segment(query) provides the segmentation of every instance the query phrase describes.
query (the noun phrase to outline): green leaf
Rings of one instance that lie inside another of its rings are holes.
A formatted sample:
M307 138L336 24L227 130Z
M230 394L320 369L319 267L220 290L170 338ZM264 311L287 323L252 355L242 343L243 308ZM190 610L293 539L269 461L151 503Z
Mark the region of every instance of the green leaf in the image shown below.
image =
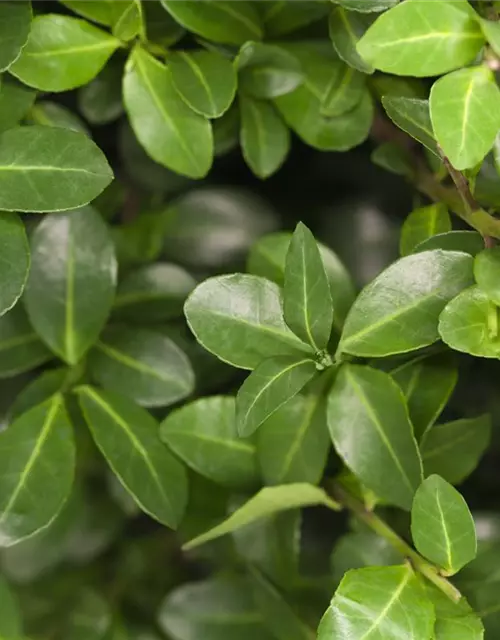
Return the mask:
M241 48L235 61L238 71L238 86L240 91L252 97L260 99L270 99L290 92L297 88L303 81L303 75L300 63L295 56L279 46L254 42L246 42Z
M367 487L383 500L407 510L411 508L413 496L422 479L422 464L403 394L397 385L388 374L365 366L355 365L344 365L338 373L328 398L328 425L335 448L346 464ZM353 416L355 416L356 438L353 438Z
M64 633L74 640L101 640L108 637L107 633L111 627L113 616L110 605L105 597L87 587L82 587L74 600L73 599L72 606L68 618L65 622L64 627Z
M228 110L236 94L236 73L231 61L220 54L212 51L197 50L193 51L178 51L170 52L167 57L167 65L175 88L187 105L196 112L209 118L218 118Z
M386 95L382 97L382 104L388 116L398 127L423 144L423 145L437 156L440 157L433 131L431 120L428 100L421 99L410 97Z
M24 289L30 266L30 252L23 222L15 213L0 213L0 317L16 304Z
M409 150L401 146L394 142L388 142L380 145L373 151L370 158L373 163L392 173L406 177L412 180L414 176L414 164Z
M284 278L284 315L286 323L297 336L310 345L318 352L326 348L329 342L332 330L333 318L333 305L330 293L330 288L326 272L318 246L312 232L303 224L299 222L292 237L287 254Z
M258 483L258 473L255 443L238 437L235 418L235 401L233 397L225 396L215 396L197 400L171 412L162 423L160 429L160 438L177 456L198 473L219 484L236 490L252 488Z
M0 90L0 134L18 124L28 112L33 104L37 93L9 76L4 76L2 82Z
M226 575L199 582L185 584L170 592L161 605L158 616L160 628L170 636L180 640L193 640L198 638L205 640L253 640L269 640L273 637L266 630L252 595L251 586L246 578Z
M71 370L65 367L61 367L56 369L50 369L45 371L38 376L17 395L9 410L9 415L10 421L15 420L27 411L48 400L54 395L63 391L68 382Z
M238 432L243 437L247 437L257 430L259 426L284 404L300 392L302 388L318 374L317 364L311 359L298 359L294 357L281 356L264 360L250 375L239 389L236 402L236 416Z
M107 319L113 303L116 278L116 262L112 243L106 226L97 212L89 207L66 213L46 216L36 229L31 238L32 264L25 294L25 303L31 323L39 335L50 348L69 364L76 364L96 340Z
M484 241L481 235L474 231L451 231L446 233L438 234L420 243L415 249L415 253L437 249L442 249L448 251L458 251L469 254L473 257L484 249Z
M358 638L369 637L386 640L396 640L403 638L422 640L433 637L435 617L433 606L410 565L387 567L370 567L349 571L342 580L320 624L318 631L318 640Z
M187 356L172 340L158 332L142 329L118 327L106 329L89 356L89 369L92 377L106 389L118 393L122 393L140 405L146 407L167 406L185 398L193 392L195 382L193 370Z
M123 113L123 109L121 85L123 70L123 63L112 58L100 73L91 81L79 89L78 94L78 108L87 121L93 124L106 124L115 120Z
M260 40L262 36L262 29L257 11L252 3L242 0L236 4L226 0L205 0L195 5L189 0L161 0L162 6L174 17L177 22L190 31L215 42L239 45L244 43L248 40Z
M364 61L357 51L357 43L364 34L372 22L371 17L367 17L353 11L346 11L342 6L338 6L331 12L329 20L329 33L334 47L337 53L342 60L352 67L363 73L371 74L374 70L372 66Z
M305 483L297 483L274 487L267 487L261 490L245 504L229 516L224 522L205 533L192 540L183 547L187 550L232 532L251 523L279 512L302 507L321 505L334 510L338 510L338 505L329 497L324 490Z
M500 25L496 21L490 20L480 19L479 23L486 39L496 55L500 55Z
M11 129L0 135L0 210L15 211L43 212L60 211L78 207L88 203L101 193L113 178L113 173L100 149L87 136L70 130L40 126L30 126Z
M141 0L123 0L120 2L110 2L110 6L112 17L112 32L115 37L123 41L129 41L138 36L145 38L143 19L143 12Z
M313 22L318 21L329 13L330 8L326 3L313 0L302 1L296 0L292 4L284 0L276 0L260 3L266 34L273 37L283 35L306 26Z
M263 478L266 484L273 485L301 482L317 484L321 478L326 462L330 441L326 422L325 401L319 394L311 392L307 395L299 395L293 398L267 418L258 431L257 451Z
M7 1L0 3L0 72L9 68L20 55L27 42L31 27L32 15L31 3L26 0Z
M184 302L190 292L194 289L196 282L190 274L182 268L170 263L158 263L147 265L136 270L129 272L119 284L114 305L114 314L127 319L143 322L146 317L149 322L157 322L182 316Z
M220 118L216 119L212 125L214 141L214 152L215 156L221 156L231 151L239 146L240 124L240 117L238 105L233 103L232 107Z
M429 430L422 442L421 449L425 475L437 474L452 484L459 484L475 470L482 456L490 444L491 430L491 419L489 415L485 414L476 418L462 419L435 426Z
M73 480L75 461L75 449L71 428L63 404L61 395L55 397L29 411L13 422L0 436L0 465L2 480L0 487L0 546L7 547L17 543L49 525L61 510L70 493ZM39 493L43 486L43 494Z
M336 3L350 10L366 13L377 12L381 12L396 6L400 0L336 0Z
M452 349L470 354L478 357L493 358L500 358L499 323L498 308L479 287L475 286L467 289L448 303L441 314L439 320L439 333L442 340Z
M187 478L184 468L161 443L158 434L158 425L151 415L124 396L98 390L85 385L78 390L79 401L95 442L118 478L139 505L141 509L161 523L173 529L177 527L183 515L187 501Z
M411 530L413 540L418 551L424 556L441 567L445 571L445 575L452 575L476 557L477 546L474 522L464 499L452 486L439 476L431 474L421 485L415 495L412 510Z
M343 64L335 81L331 83L323 98L321 112L324 116L329 117L341 116L355 108L360 102L366 94L365 81L365 76L352 67Z
M199 285L188 298L185 305L185 315L192 332L203 347L227 363L243 369L253 369L259 365L262 360L272 356L286 355L298 357L312 354L312 349L300 341L287 327L282 316L280 290L276 285L262 278L247 275L233 274L208 279Z
M402 228L400 242L400 254L404 256L414 253L416 247L429 238L435 235L451 231L451 220L445 205L440 203L413 210L406 219Z
M500 91L491 71L482 66L458 70L441 78L433 84L430 95L430 113L435 136L443 151L455 168L461 170L470 168L482 161L492 147L500 127Z
M59 0L59 2L69 8L74 12L89 20L102 24L106 26L111 26L113 22L113 8L109 0ZM114 0L114 3L118 0Z
M372 566L396 565L402 562L403 558L387 540L376 534L365 532L358 533L349 533L341 537L336 544L331 557L331 563L333 576L336 581L340 582L344 576L349 570Z
M379 70L398 75L424 77L442 74L472 62L484 44L484 37L477 21L452 0L436 0L422 7L421 0L406 0L380 16L368 30L358 44L358 52L365 61Z
M91 138L89 130L78 116L65 107L54 102L48 101L42 101L37 103L31 109L29 115L29 122L38 125L59 127L83 133Z
M402 258L390 266L362 291L349 312L339 346L339 351L365 357L378 357L415 350L438 341L438 318L445 305L471 283L472 257L462 253L436 250L419 253Z
M292 237L292 233L284 232L277 232L262 237L251 248L247 263L247 269L250 273L267 278L282 287L284 283L286 259ZM337 330L341 329L346 316L355 298L355 292L353 283L349 274L334 252L323 244L317 243L330 286L330 295L333 305L333 319L334 325Z
M25 84L44 91L57 92L66 91L84 85L94 78L104 66L109 58L120 45L120 41L107 33L83 20L61 15L50 14L46 15L38 15L33 21L28 41L17 61L8 70Z
M239 100L241 121L241 129L240 136L242 152L246 163L258 177L267 178L278 170L284 162L290 151L290 131L272 104L264 101L254 99L249 97L241 96Z
M203 117L193 112L178 95L170 71L142 48L137 47L133 50L126 67L123 88L125 106L131 123L138 140L151 158L167 168L192 178L203 178L211 168L213 156L213 138L210 123ZM174 5L183 4L183 0L176 0Z
M476 256L474 263L474 276L478 286L494 304L500 305L500 286L499 282L500 272L500 248L495 247L483 251Z
M434 640L483 640L484 634L484 628L480 618L472 609L463 596L458 602L454 602L430 583L426 583L426 590L427 594L430 598L435 609L436 617L436 622L434 630Z
M16 640L22 637L22 623L20 607L16 598L4 579L0 577L0 636L6 640Z

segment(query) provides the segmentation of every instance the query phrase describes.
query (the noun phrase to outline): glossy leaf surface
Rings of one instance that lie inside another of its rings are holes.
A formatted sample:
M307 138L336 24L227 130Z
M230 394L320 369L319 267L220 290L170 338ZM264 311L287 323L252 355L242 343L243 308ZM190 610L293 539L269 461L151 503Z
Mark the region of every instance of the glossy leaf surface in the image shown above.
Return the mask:
M382 97L382 104L388 116L396 125L421 143L428 149L439 157L439 153L433 130L430 114L429 103L427 100L411 97L387 95Z
M334 9L330 15L329 24L329 33L334 47L337 53L342 60L362 73L373 73L373 67L362 59L357 50L357 44L359 40L371 23L371 19L361 15L353 11L345 10L341 5Z

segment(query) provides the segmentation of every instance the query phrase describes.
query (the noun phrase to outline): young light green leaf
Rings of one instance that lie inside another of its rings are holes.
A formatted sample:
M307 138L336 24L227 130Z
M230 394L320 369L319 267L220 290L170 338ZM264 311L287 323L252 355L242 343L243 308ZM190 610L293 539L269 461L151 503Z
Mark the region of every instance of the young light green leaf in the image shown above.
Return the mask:
M241 96L239 103L240 107L241 126L240 137L242 152L247 164L258 177L267 178L278 170L284 162L290 150L290 131L272 104L267 102L244 96Z
M444 153L455 168L461 170L473 167L483 160L492 147L500 127L500 91L492 72L485 66L461 69L443 77L434 83L430 95L430 113L435 136Z
M264 360L251 374L239 389L236 402L236 416L238 432L243 437L247 437L257 430L259 426L284 404L300 392L302 388L318 374L317 364L309 358L300 359L296 357L282 356Z
M292 237L287 254L284 278L284 315L286 323L299 338L311 345L317 353L327 347L331 335L333 320L333 304L331 299L329 283L319 249L313 235L305 225L299 223Z
M326 409L324 400L318 393L311 393L307 395L297 395L270 416L259 428L257 440L257 452L263 477L266 484L275 485L299 482L318 484L324 469L329 449L330 441L326 421Z
M415 248L420 244L429 238L435 235L451 231L451 220L445 205L441 203L435 204L413 210L406 219L402 228L400 242L400 252L401 256L405 256L415 252Z
M83 133L91 138L89 130L78 116L65 107L57 103L49 101L41 101L36 103L31 109L29 113L28 121L33 124L47 126L66 128L74 131Z
M167 168L192 178L200 178L205 176L211 167L213 156L213 137L209 121L192 111L179 96L175 88L170 71L152 56L138 46L133 51L128 61L124 78L123 90L125 106L132 126L139 141L150 157ZM183 1L176 0L174 4L182 4Z
M324 116L329 117L341 116L355 108L360 102L366 93L365 80L365 76L350 65L342 65L337 80L331 84L323 97L321 112Z
M365 357L378 357L415 350L438 341L438 318L446 303L471 284L472 266L472 257L462 253L436 250L406 256L390 266L362 291L349 312L339 346L339 351Z
M484 627L480 618L472 609L465 598L463 596L458 602L454 602L438 589L430 583L426 583L425 587L427 595L430 598L435 609L436 617L436 621L434 631L434 640L483 640L484 636Z
M0 253L1 257L0 266L0 317L15 305L23 292L30 267L30 258L29 247L23 222L15 213L0 213Z
M367 17L353 11L345 10L342 6L338 6L330 13L329 26L329 33L334 47L337 53L342 60L352 67L363 73L371 74L374 70L372 66L364 61L357 51L357 43L364 34L372 22L371 17Z
M181 349L169 338L157 331L119 327L106 329L89 356L89 369L92 377L105 388L111 391L124 394L141 406L148 407L169 406L193 393L195 381L193 370L187 357Z
M20 56L8 70L25 84L44 91L57 92L66 91L84 85L94 78L104 66L109 58L120 45L120 41L106 32L81 19L55 14L37 15L33 21L28 41Z
M91 21L107 26L111 26L113 23L113 8L109 0L59 0L59 2L67 7L77 14Z
M145 40L143 12L141 0L121 0L121 2L110 2L110 9L112 20L112 32L115 37L123 41L129 41L133 39L137 36L141 36Z
M465 290L447 304L439 318L439 334L442 340L452 349L470 354L478 357L493 358L500 358L500 343L498 339L500 327L499 309L478 286L474 286Z
M318 640L358 638L378 638L386 640L394 640L401 638L416 640L433 637L435 617L433 606L410 564L400 566L384 567L369 567L348 571L342 580L320 624L318 631Z
M344 7L349 10L365 13L381 12L396 6L400 0L336 0L336 3Z
M281 306L280 290L276 285L263 278L247 275L233 274L208 279L197 287L188 298L185 305L185 313L188 324L198 341L206 349L227 363L243 369L253 369L259 365L261 361L272 356L285 355L298 357L313 354L312 349L302 342L289 330L284 321Z
M27 42L30 31L32 19L32 14L31 3L27 0L18 0L14 1L5 1L0 4L0 72L8 69L21 53Z
M238 71L238 86L240 91L252 97L259 99L270 99L290 92L297 88L303 81L303 75L300 63L295 56L279 46L254 42L246 42L242 47L235 61Z
M327 420L334 446L348 467L355 473L359 480L383 500L407 510L411 508L413 496L422 479L422 464L403 394L392 378L384 372L360 365L344 365L338 373L328 398ZM356 438L353 439L353 416L356 415Z
M11 128L0 135L0 210L15 211L44 212L61 211L85 205L100 194L113 178L113 173L100 149L85 135L64 129L40 126Z
M475 257L478 253L484 249L484 240L480 234L474 231L448 231L450 232L435 235L424 241L415 247L415 253L437 249L442 249L448 251L459 251Z
M21 638L22 634L22 624L21 611L17 599L4 579L0 577L0 636L6 640L17 640Z
M171 412L162 423L160 429L160 439L190 467L200 474L217 483L235 490L252 488L257 484L258 478L256 451L255 443L238 437L235 418L235 398L228 396L215 396L197 400Z
M475 558L477 543L474 522L464 498L451 485L438 475L431 475L421 484L415 496L412 508L411 528L413 540L418 551L424 556L442 568L448 576L455 574L464 566Z
M172 80L176 90L189 107L196 112L209 118L218 118L228 110L235 96L237 83L236 72L231 61L220 54L213 51L197 50L199 51L178 51L170 52L167 57L167 66L171 74Z
M411 97L387 95L382 97L382 104L389 118L401 129L420 142L428 149L437 156L440 157L433 131L431 120L428 100Z
M18 124L28 112L33 104L36 96L36 92L20 83L10 76L3 76L0 92L0 134Z
M108 230L102 219L96 211L88 207L66 213L47 216L38 226L31 238L32 264L25 294L25 302L30 320L39 335L49 347L69 364L76 364L96 340L106 321L113 303L117 269L113 246Z
M331 560L331 564L333 577L336 582L340 582L344 576L349 570L372 566L387 566L400 564L404 559L387 540L376 534L369 532L357 532L355 533L348 533L340 538L336 544L332 553Z
M296 483L273 487L268 487L261 490L245 504L229 516L224 522L186 544L184 548L188 550L234 531L255 521L272 515L282 511L303 507L321 505L334 510L339 508L336 502L329 498L324 490L305 483Z
M465 11L455 2L448 0L434 0L422 10L421 0L406 0L380 16L368 30L358 44L358 51L362 58L379 70L398 75L424 77L442 74L472 62L484 44L484 37L478 23L470 13Z
M437 474L452 484L459 484L476 468L481 457L489 446L491 434L491 417L485 414L476 418L462 419L435 426L430 429L423 440L420 448L424 466L425 475Z
M484 35L494 52L498 55L500 55L500 26L497 21L491 20L479 19L479 23Z
M474 266L474 276L478 286L485 293L489 299L497 305L500 305L500 248L495 247L493 248L484 250L475 257Z
M194 5L190 0L161 0L163 7L174 17L177 22L190 31L215 42L240 45L249 40L260 40L263 34L257 10L252 3L242 0L236 4L226 0L212 0Z
M0 487L0 546L7 547L17 543L49 525L61 510L70 493L73 480L75 461L75 449L71 427L66 415L61 395L53 398L29 411L13 422L0 436L0 473L2 480ZM44 487L42 495L39 488Z
M106 124L115 120L122 114L124 109L122 101L122 86L123 64L122 62L113 58L107 64L101 72L89 83L80 88L78 92L78 106L79 110L88 122L92 124Z
M161 443L158 436L158 425L149 413L124 396L98 390L88 386L78 388L79 401L94 440L113 470L124 486L144 511L164 525L175 529L182 518L187 501L187 477L184 468Z

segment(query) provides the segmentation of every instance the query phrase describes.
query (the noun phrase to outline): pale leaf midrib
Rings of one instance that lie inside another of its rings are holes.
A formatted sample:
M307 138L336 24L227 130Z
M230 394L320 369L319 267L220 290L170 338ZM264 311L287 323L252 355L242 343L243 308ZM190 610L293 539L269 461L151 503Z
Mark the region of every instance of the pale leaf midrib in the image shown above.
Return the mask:
M67 55L87 53L91 51L95 51L107 49L116 49L120 44L118 40L107 40L107 41L86 45L82 45L74 47L69 47L65 49L55 49L51 50L47 49L37 52L31 52L27 50L23 53L24 56L34 58L57 57Z
M216 444L229 449L238 450L252 456L255 454L255 446L245 443L213 436L205 433L197 433L184 430L176 430L170 429L165 432L167 437L173 436L177 436L181 438L192 439L197 439L201 441Z
M188 53L181 51L179 54L181 58L185 61L199 81L205 92L213 114L216 114L218 111L210 86L207 82L200 68Z

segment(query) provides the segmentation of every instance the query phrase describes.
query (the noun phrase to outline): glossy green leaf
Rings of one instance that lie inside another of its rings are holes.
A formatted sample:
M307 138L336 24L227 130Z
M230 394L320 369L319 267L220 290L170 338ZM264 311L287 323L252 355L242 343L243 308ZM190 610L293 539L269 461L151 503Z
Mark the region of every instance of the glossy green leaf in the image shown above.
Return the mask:
M365 80L365 76L354 68L348 65L342 65L337 78L330 86L323 97L323 101L321 109L322 116L330 117L341 116L355 108L366 95Z
M191 394L194 389L194 373L186 355L172 340L156 331L119 327L106 329L89 356L89 366L92 377L106 389L118 393L122 393L142 406L150 407L171 405Z
M366 357L378 357L415 350L438 341L438 318L445 305L471 283L472 257L462 253L436 250L406 256L390 266L362 291L349 312L338 350L343 352Z
M73 481L75 461L75 450L71 428L60 395L55 397L29 411L13 422L0 436L0 465L2 481L0 485L0 546L7 547L15 544L49 525L61 510L69 495ZM39 492L43 486L43 494Z
M344 365L338 373L328 398L328 425L335 448L346 464L362 482L379 497L406 510L410 509L413 497L422 479L422 464L403 394L389 374L361 365ZM356 438L353 439L353 416L356 416Z
M141 0L122 0L119 2L110 2L110 6L112 19L112 32L115 37L123 41L128 41L133 39L137 36L144 36L143 12Z
M225 362L244 369L253 369L259 365L261 361L272 356L285 355L298 357L313 354L312 350L298 339L286 326L282 315L280 290L276 285L262 278L247 275L233 274L208 279L197 287L187 300L185 307L186 319L193 333L202 346Z
M158 263L142 267L127 274L118 287L114 307L114 313L120 317L144 322L145 318L152 323L182 316L183 304L189 293L194 289L196 282L188 272L174 264L166 263Z
M197 400L171 412L162 423L160 429L160 438L177 456L198 473L215 482L233 489L246 489L254 487L258 480L256 448L253 441L242 439L238 436L235 417L235 399L229 396L214 396Z
M470 354L478 357L493 358L500 358L499 323L498 308L479 287L475 286L467 289L447 304L439 318L439 333L442 340L452 349Z
M79 89L78 94L78 106L79 110L88 122L92 124L106 124L118 118L123 112L122 94L121 89L122 84L123 64L113 58L93 80Z
M4 1L0 6L0 71L3 71L11 66L14 61L18 58L26 44L30 32L32 17L31 3L26 0Z
M494 304L500 305L500 248L495 247L483 251L476 256L474 263L474 275L476 282L479 287Z
M333 320L333 307L328 279L319 249L312 233L304 224L299 223L292 237L287 254L284 278L284 315L286 323L297 336L310 345L318 352L326 348L331 335Z
M103 191L113 178L113 173L100 149L85 135L70 130L39 126L13 128L0 135L0 210L15 211L46 212L67 210L87 204Z
M336 3L344 7L349 10L365 13L381 12L396 6L400 0L336 0Z
M0 317L16 304L24 289L30 266L30 256L29 247L23 223L15 213L0 213Z
M66 91L85 84L94 78L104 66L109 58L120 45L120 41L104 31L80 19L56 14L39 15L34 19L27 44L16 62L8 70L25 84L44 91L57 92Z
M271 0L261 4L261 10L266 34L273 37L278 36L297 30L319 20L328 14L330 7L322 1L308 0L304 1L298 0L290 3L285 0Z
M387 540L376 534L367 532L358 532L345 534L336 544L331 557L331 565L334 579L339 582L349 570L372 566L380 566L400 564L404 559Z
M33 104L37 93L9 76L3 78L0 90L0 134L18 124L28 112Z
M31 109L29 115L29 121L37 125L59 127L83 133L88 136L92 135L79 117L67 108L54 102L48 101L41 101L36 103Z
M441 78L433 85L430 95L430 113L435 136L443 151L455 168L461 170L471 168L483 160L492 147L500 127L500 90L491 71L482 66L462 69Z
M326 463L330 442L326 421L326 410L324 400L318 393L296 396L271 415L259 428L257 440L257 451L263 478L266 484L275 485L298 482L317 484L321 477Z
M371 18L359 14L354 11L345 10L341 5L334 9L330 15L329 24L329 32L334 48L341 59L349 65L361 72L370 74L373 73L373 67L362 59L357 50L357 44L359 40L364 34L372 22Z
M460 251L468 254L474 257L484 249L484 241L481 235L474 231L449 231L449 232L436 235L427 239L415 247L415 252L429 251L435 249L441 249L449 251Z
M86 386L78 389L79 401L95 442L118 478L143 510L164 525L175 529L182 518L187 500L187 478L184 468L161 443L158 434L158 425L151 415L124 396L99 390Z
M167 64L175 88L187 105L196 112L209 118L218 118L229 108L235 96L236 90L236 73L231 61L216 52L201 50L193 51L175 51L168 54L167 59Z
M300 63L295 56L279 46L254 42L247 42L242 47L237 57L236 62L238 73L238 84L239 90L252 97L260 99L270 99L290 92L297 88L303 81L303 75Z
M279 115L273 105L267 102L243 96L239 100L241 123L240 137L242 152L246 163L258 177L267 178L280 168L290 151L290 131Z
M91 21L108 26L111 26L113 22L113 13L110 0L58 0L63 4L74 12ZM114 0L117 4L120 0Z
M490 444L491 428L491 419L489 415L485 414L476 418L462 419L435 426L428 431L420 447L424 466L424 471L426 475L436 474L442 477L451 484L459 484L476 468L482 456Z
M193 112L178 95L170 71L142 48L136 46L129 59L126 69L123 88L125 106L132 126L139 141L150 157L167 168L192 178L200 178L205 176L211 167L213 155L213 138L210 123L203 117ZM174 4L179 5L184 2L176 0Z
M395 96L389 95L382 97L382 104L388 116L398 127L420 142L428 149L438 156L440 156L435 139L430 116L429 101L413 97Z
M46 401L56 394L64 391L71 376L70 369L61 367L56 369L49 369L40 374L17 395L12 404L9 411L9 417L11 421L17 418L27 411Z
M243 437L247 437L257 430L259 426L284 404L300 392L302 388L316 376L318 372L316 363L310 359L283 356L264 360L250 375L239 389L236 402L236 415L238 432Z
M25 302L30 320L36 331L49 347L69 364L76 364L96 340L106 321L113 303L116 278L116 262L112 243L107 229L101 217L89 207L66 213L48 216L40 223L31 238L32 263L25 295Z
M411 212L404 222L401 233L400 244L400 254L404 256L414 253L416 247L429 238L435 235L451 231L451 220L445 205L441 203L440 203L416 209Z
M226 0L204 1L195 5L189 0L161 0L162 5L175 19L179 23L187 29L201 36L217 42L240 45L249 40L260 40L262 36L262 29L257 11L252 3L242 0L236 4Z
M474 522L464 499L452 486L439 476L431 474L421 485L415 495L412 511L411 529L413 540L418 551L424 556L442 568L448 576L456 573L476 556L477 543Z
M17 640L21 638L22 632L22 626L21 611L17 599L5 580L1 577L0 582L0 636L6 640Z
M402 638L416 640L433 637L435 617L433 605L409 564L401 566L363 568L350 571L343 578L320 624L318 631L318 640L323 640L371 637L382 640L398 640Z
M442 74L472 62L484 44L484 37L477 21L453 1L447 0L434 0L422 10L421 0L406 0L380 16L368 30L358 44L358 51L364 60L379 70L398 75L423 77Z
M281 486L264 488L241 507L229 516L224 522L186 544L184 549L190 549L232 532L251 523L279 512L300 507L321 505L337 511L338 505L328 496L324 490L305 483L296 483Z
M435 609L436 617L436 621L434 631L434 640L483 640L484 636L484 627L479 616L474 612L463 596L458 602L454 602L430 583L426 583L426 590L427 594L430 598Z

